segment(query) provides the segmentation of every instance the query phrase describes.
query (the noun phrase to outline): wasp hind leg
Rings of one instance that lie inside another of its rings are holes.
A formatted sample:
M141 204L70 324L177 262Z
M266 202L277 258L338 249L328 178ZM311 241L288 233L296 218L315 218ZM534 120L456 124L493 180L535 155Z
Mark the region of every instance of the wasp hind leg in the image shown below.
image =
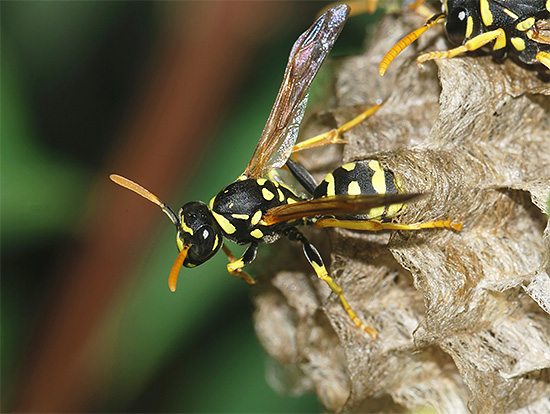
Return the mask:
M370 335L373 340L377 338L378 332L364 324L348 303L343 294L342 288L329 275L322 259L318 251L301 233L294 229L288 236L290 240L302 243L304 254L314 270L318 278L326 282L331 289L338 297L344 310L345 310L351 320L357 327Z
M356 230L369 231L394 230L417 230L433 228L448 228L459 232L463 227L462 223L457 223L450 220L444 220L423 222L408 224L403 224L388 222L387 223L374 220L341 220L333 218L324 218L316 221L315 226L318 228L323 228L332 227Z
M498 50L506 46L506 34L502 28L498 28L498 29L479 35L469 40L461 46L445 51L437 51L421 54L417 59L417 63L421 68L423 63L429 60L442 59L446 59L451 58L466 52L476 50L484 46L494 40L496 40L493 50Z
M230 262L227 266L227 270L230 275L238 278L243 280L249 284L254 284L257 282L251 276L242 269L248 265L253 262L256 257L258 246L256 243L252 243L247 249L244 253L240 259L236 259L236 258L225 244L221 247L227 256Z
M379 104L371 107L364 111L356 117L346 123L338 128L334 129L301 142L295 145L292 150L293 153L308 149L310 149L330 144L342 143L346 143L347 141L341 138L341 133L342 134L350 130L362 122L377 111L383 104Z

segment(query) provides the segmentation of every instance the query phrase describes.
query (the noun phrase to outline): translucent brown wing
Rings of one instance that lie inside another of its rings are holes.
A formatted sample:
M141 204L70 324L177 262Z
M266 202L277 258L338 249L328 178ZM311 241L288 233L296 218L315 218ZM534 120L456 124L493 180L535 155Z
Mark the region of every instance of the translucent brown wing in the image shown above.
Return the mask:
M366 213L372 208L402 203L424 196L418 193L409 193L407 194L340 195L318 198L295 203L282 205L269 210L264 214L263 219L269 226L280 222L307 217L334 215L345 215Z
M533 27L533 32L532 39L536 42L544 44L550 44L550 19L545 19L543 20L538 20Z
M292 48L282 83L275 102L253 155L244 173L248 178L259 178L265 176L270 169L282 167L287 160L296 141L300 124L303 117L308 97L308 91L312 81L341 31L343 27L349 12L349 7L343 3L328 10L305 32L301 35Z

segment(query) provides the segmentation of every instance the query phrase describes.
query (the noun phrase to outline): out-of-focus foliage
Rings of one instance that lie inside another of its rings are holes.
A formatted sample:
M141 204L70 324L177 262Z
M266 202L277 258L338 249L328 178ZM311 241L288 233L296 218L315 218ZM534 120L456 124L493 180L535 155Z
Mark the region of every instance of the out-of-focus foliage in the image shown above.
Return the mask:
M87 198L93 181L107 178L99 175L140 86L147 67L153 66L154 46L162 29L168 3L116 2L2 2L1 6L2 96L1 162L2 264L2 410L8 412L21 377L42 345L36 343L35 330L48 331L41 317L46 310L56 306L55 299L61 283L61 270L71 259L91 210L97 207ZM174 231L164 219L159 219L159 230L149 235L143 255L132 260L130 280L123 293L114 298L87 347L90 368L101 380L84 411L307 412L319 410L314 395L297 398L279 397L265 382L266 353L259 346L251 324L250 287L226 275L223 255L192 271L182 271L177 294L171 294L166 287L166 275L175 257ZM197 199L207 201L243 169L252 152L275 97L290 48L297 36L311 23L318 5L308 4L303 7L304 18L282 27L253 61L247 80L225 113L212 115L218 131L215 145L203 150L188 187L180 191L182 201ZM364 19L352 25L355 33L363 32Z

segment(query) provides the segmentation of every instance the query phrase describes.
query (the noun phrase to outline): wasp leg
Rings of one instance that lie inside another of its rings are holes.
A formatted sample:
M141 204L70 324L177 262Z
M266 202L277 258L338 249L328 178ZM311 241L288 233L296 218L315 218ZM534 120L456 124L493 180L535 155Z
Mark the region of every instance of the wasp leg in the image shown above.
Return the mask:
M536 56L536 60L543 64L545 66L549 69L550 69L550 53L542 51L539 51Z
M504 30L501 28L479 35L467 41L464 45L445 51L438 51L422 54L417 59L417 63L421 68L423 62L430 60L451 58L460 54L470 51L476 50L484 46L490 42L496 39L496 41L493 50L497 50L506 46L506 36Z
M302 243L304 254L314 270L318 278L326 282L331 289L339 298L344 309L352 321L357 327L370 335L374 341L377 337L379 332L365 325L353 310L344 297L342 288L329 275L322 259L318 251L301 233L294 229L288 235L290 240Z
M418 230L432 228L447 228L459 231L463 228L462 223L456 223L449 220L443 220L408 224L390 223L392 222L385 223L374 220L341 220L333 218L325 218L323 219L318 219L314 225L318 228L323 228L332 227L349 229L367 231L396 230Z
M350 130L362 122L377 111L383 104L375 105L369 108L350 121L336 129L333 129L327 132L303 141L295 145L292 150L293 153L300 151L330 144L341 143L346 143L347 141L341 138L341 134Z
M256 243L252 243L247 249L244 253L241 258L237 260L225 244L221 247L227 256L230 262L227 266L227 270L229 274L235 277L242 279L249 284L254 284L257 282L251 276L242 269L248 265L253 262L256 257L258 246Z

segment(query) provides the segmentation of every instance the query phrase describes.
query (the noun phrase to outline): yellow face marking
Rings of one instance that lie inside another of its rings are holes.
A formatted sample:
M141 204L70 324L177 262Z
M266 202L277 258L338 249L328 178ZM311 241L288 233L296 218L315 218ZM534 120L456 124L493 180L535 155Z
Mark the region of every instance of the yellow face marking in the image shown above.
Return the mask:
M212 213L214 217L222 229L228 234L233 234L236 230L236 229L232 223L227 219L223 216L213 211L212 212Z
M535 18L531 17L529 17L516 25L516 28L520 31L526 31L532 27L535 23Z
M263 178L259 178L258 180L257 178L257 183L261 186L265 184L267 180Z
M278 194L279 198L279 201L282 202L283 202L285 197L284 198L284 194L278 187L277 189Z
M518 37L513 37L515 38L511 38L511 42L514 47L516 50L521 51L525 49L525 44L524 40Z
M179 252L180 251L184 248L184 244L183 240L176 236L176 241Z
M253 237L259 239L263 237L263 233L260 229L256 229L252 231L251 230L250 235Z
M489 4L488 0L480 0L480 9L482 20L485 26L491 26L493 22L493 16L490 10Z
M264 199L268 201L272 200L275 196L275 194L270 191L266 188L262 188L262 195Z
M509 16L513 19L518 19L519 16L512 11L506 8L504 8L503 11Z
M371 160L368 165L374 172L371 180L373 187L378 194L386 194L386 187L384 171L377 160Z
M466 39L469 39L472 34L473 30L473 20L472 16L468 16L467 21L466 31L465 36Z
M350 195L357 195L361 194L361 190L358 182L356 181L351 181L348 186L347 193Z
M184 220L181 216L180 225L183 231L191 235L195 234L194 233L192 229L186 225L185 221Z
M247 220L249 217L249 215L245 214L232 214L231 216L234 218L238 219Z
M324 181L326 181L328 185L326 190L327 196L331 196L335 195L335 186L334 177L331 172L324 178Z
M343 165L340 167L347 171L353 171L356 167L356 163L348 163Z
M263 215L261 210L259 210L255 212L250 221L252 225L257 225L260 221Z

